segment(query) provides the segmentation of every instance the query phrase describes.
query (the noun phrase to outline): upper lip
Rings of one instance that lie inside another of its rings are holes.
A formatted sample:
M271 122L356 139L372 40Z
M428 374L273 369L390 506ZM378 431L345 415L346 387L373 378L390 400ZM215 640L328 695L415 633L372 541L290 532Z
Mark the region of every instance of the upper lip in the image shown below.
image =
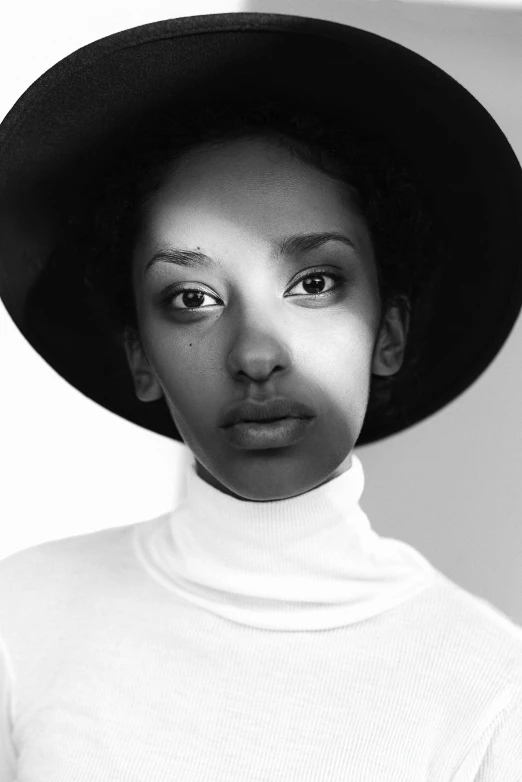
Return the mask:
M222 427L228 427L242 421L265 421L289 417L300 418L311 418L316 416L315 412L308 406L298 401L282 398L274 398L263 403L250 400L232 406L228 411L224 417Z

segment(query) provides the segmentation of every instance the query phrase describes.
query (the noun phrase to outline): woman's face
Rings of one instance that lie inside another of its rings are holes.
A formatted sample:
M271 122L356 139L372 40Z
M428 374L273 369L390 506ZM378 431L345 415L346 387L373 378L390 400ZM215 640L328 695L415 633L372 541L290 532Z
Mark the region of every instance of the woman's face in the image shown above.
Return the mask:
M398 313L394 309L378 334L381 309L374 256L369 231L350 206L344 186L275 144L257 138L229 142L219 149L199 148L175 165L165 183L146 206L144 228L134 252L132 272L142 345L125 348L139 399L150 402L163 396L183 440L196 457L198 474L216 488L243 499L266 501L291 497L313 489L351 466L351 453L362 427L369 395L371 373L393 374L400 366L405 337ZM223 428L225 413L242 401L267 402L276 397L303 403L315 414L296 434L270 440L246 425L230 430ZM174 259L200 259L194 266L153 258L159 252ZM327 237L333 233L346 240Z

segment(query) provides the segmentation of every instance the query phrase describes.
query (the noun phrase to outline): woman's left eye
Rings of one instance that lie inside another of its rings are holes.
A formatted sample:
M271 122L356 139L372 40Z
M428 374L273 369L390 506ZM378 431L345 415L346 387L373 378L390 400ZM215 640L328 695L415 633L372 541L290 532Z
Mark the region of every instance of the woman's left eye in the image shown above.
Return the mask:
M329 293L337 288L342 279L341 275L330 273L332 272L320 271L316 271L308 274L299 280L292 286L291 290L298 285L303 285L305 289L305 294L292 294L295 295L304 295L311 296ZM319 278L329 277L336 284L324 291L325 282Z

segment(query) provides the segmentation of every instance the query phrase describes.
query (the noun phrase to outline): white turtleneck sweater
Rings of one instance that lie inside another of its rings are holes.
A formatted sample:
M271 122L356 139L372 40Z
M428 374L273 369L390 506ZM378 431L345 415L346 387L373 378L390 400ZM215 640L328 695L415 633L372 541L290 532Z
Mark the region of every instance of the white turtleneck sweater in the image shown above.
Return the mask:
M310 492L285 500L258 503L236 499L207 484L196 474L194 458L187 467L184 497L172 512L151 520L33 546L0 561L0 782L14 782L385 782L522 782L522 629L497 609L451 582L408 544L376 535L359 504L365 478L356 454L349 470Z

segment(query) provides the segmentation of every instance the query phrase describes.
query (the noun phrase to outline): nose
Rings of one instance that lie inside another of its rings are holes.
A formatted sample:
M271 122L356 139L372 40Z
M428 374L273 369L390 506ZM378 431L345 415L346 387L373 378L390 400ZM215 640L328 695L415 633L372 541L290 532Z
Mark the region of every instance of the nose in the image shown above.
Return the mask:
M245 314L239 318L233 327L234 331L227 359L227 369L234 378L252 380L259 383L268 381L274 373L287 371L290 366L290 351L284 337L284 325L276 315L260 315L257 307L255 312L251 310L249 314Z

